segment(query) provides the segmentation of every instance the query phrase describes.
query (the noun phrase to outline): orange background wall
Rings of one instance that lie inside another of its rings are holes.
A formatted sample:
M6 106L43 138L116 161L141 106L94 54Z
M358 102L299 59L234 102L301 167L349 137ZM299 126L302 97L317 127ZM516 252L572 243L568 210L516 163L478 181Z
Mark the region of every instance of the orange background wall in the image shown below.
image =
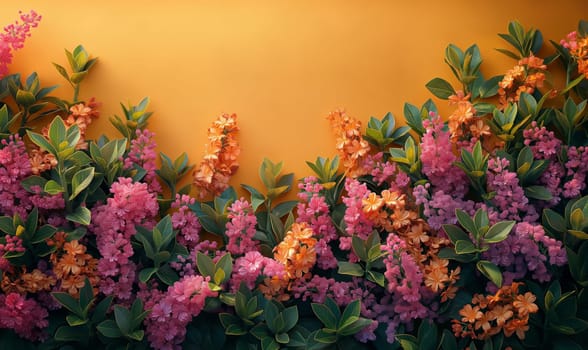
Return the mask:
M492 49L507 46L496 34L506 32L508 21L517 19L527 27L539 28L547 39L558 40L576 27L580 18L588 19L588 0L544 1L374 1L219 1L130 1L2 0L0 24L4 25L16 19L19 10L36 9L44 18L22 51L17 52L11 70L26 73L38 71L43 85L61 84L60 95L71 97L71 91L53 68L51 62L67 65L63 51L81 44L100 60L82 86L81 98L95 97L102 102L102 116L93 129L94 136L104 133L117 136L108 119L112 114L122 115L119 103L137 103L145 96L150 96L153 115L150 125L162 152L174 157L186 150L192 163L198 163L203 154L207 127L221 112L237 113L240 127L241 167L232 184L248 183L258 187L257 170L264 156L285 162L284 171L295 171L297 179L311 173L304 162L320 156L334 157L334 140L325 117L332 110L343 106L352 115L366 122L371 115L381 118L389 110L401 120L404 101L419 105L431 96L424 86L434 76L450 78L450 69L443 64L444 49L450 42L464 48L474 43L479 44L485 62L482 66L486 76L501 74L515 63ZM437 101L443 113L448 111L445 103Z

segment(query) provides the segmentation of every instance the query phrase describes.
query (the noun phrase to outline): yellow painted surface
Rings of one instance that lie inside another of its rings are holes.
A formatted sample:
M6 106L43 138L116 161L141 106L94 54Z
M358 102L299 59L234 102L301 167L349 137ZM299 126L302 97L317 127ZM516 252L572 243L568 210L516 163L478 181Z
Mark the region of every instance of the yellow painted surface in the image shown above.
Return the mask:
M22 51L17 52L11 70L25 73L38 72L44 85L61 84L60 95L70 97L71 91L53 68L50 62L67 63L62 50L81 44L100 60L82 86L81 98L95 97L102 102L102 118L94 125L92 135L117 135L107 119L112 114L122 114L119 103L137 103L145 96L151 97L152 120L149 128L156 132L159 149L174 158L185 150L194 164L203 156L207 126L222 112L237 113L240 126L241 167L231 184L248 183L258 187L257 170L264 156L285 163L284 171L296 172L296 179L311 174L304 161L320 156L334 157L334 138L325 117L333 109L342 108L365 122L371 115L381 117L389 110L401 119L404 101L419 105L431 96L423 86L436 75L450 80L450 69L443 63L444 49L450 42L464 48L474 43L480 46L484 60L483 70L487 76L504 73L515 62L492 49L507 46L496 34L505 31L510 20L518 20L526 26L540 28L545 37L556 41L575 28L580 18L588 18L588 0L546 1L329 1L179 1L130 1L2 0L0 23L5 24L15 19L19 10L36 9L44 18ZM449 110L444 103L437 101L443 113Z

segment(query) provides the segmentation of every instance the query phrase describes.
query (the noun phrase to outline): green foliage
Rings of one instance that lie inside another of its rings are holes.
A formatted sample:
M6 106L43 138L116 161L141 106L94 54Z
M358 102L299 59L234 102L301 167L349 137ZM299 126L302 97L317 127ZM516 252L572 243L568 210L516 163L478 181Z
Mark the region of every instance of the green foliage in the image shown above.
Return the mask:
M208 232L224 238L225 227L228 220L228 209L233 202L237 199L237 195L235 191L232 187L229 187L212 201L210 202L196 202L188 207L198 216L198 218L203 228Z
M12 217L4 216L0 217L0 231L4 234L0 239L0 244L6 244L6 236L18 236L22 241L25 251L21 252L8 252L3 255L13 266L28 266L36 269L36 264L40 259L49 255L55 250L55 247L47 245L46 241L52 237L57 232L57 228L47 224L40 226L38 225L39 214L37 208L33 208L24 222L17 213Z
M313 171L316 175L319 182L324 188L323 193L328 204L332 209L337 205L344 188L344 174L338 172L339 166L339 157L335 156L332 161L328 158L318 157L314 163L307 161L306 163Z
M221 285L228 281L231 276L233 264L232 263L233 261L230 253L224 254L215 264L210 257L200 252L197 252L196 261L198 270L203 277L210 277L210 281L209 284L212 291L222 291Z
M585 137L585 133L583 133L582 125L586 120L586 113L584 113L586 106L587 100L583 100L577 104L569 97L565 102L563 109L555 109L555 117L553 121L556 127L563 136L563 141L570 145L580 145L584 143Z
M422 179L422 171L421 173L422 164L420 158L420 150L414 139L410 135L406 140L403 148L390 148L389 151L391 157L390 160L396 162L398 167L404 172L410 176L413 181L417 181Z
M173 230L171 219L168 214L156 224L152 231L140 226L136 226L137 232L133 237L133 244L141 249L137 249L143 253L146 260L144 267L139 273L138 277L141 282L146 283L155 275L161 282L167 285L171 285L180 279L176 271L171 268L169 264L176 261L178 256L188 256L188 250L182 245L177 243L176 238L177 231Z
M498 287L502 287L502 274L498 266L489 261L480 259L480 254L488 250L491 244L499 243L507 238L515 223L514 221L500 221L490 226L487 212L481 209L477 210L474 217L470 217L467 213L459 209L456 209L456 216L462 228L457 225L447 224L442 226L455 248L443 248L439 253L439 257L455 260L464 263L476 262L476 268L486 277Z
M352 263L345 261L338 261L338 274L360 277L364 277L368 280L375 283L381 287L385 287L385 281L384 274L381 272L384 266L383 259L386 254L381 251L381 244L380 237L377 231L375 231L370 234L366 240L363 240L356 235L352 236L352 250L360 260L360 263Z
M504 49L496 49L500 52L508 56L517 60L526 57L528 57L532 54L537 55L543 44L543 38L540 31L532 28L527 31L524 28L518 21L511 21L508 26L508 33L503 33L499 34L500 37L513 46L516 52Z
M73 103L76 103L78 98L80 84L88 74L90 69L94 66L97 61L97 58L90 58L89 54L82 45L79 45L74 48L73 52L66 50L65 51L71 73L70 73L62 66L56 63L52 63L62 77L63 76L70 84L74 89Z
M77 124L67 128L60 117L56 117L49 126L48 139L40 134L30 131L26 131L32 142L44 150L52 154L57 160L57 167L51 179L45 183L43 188L44 192L53 195L61 193L66 203L67 219L80 224L86 225L90 224L90 211L83 204L91 193L95 191L97 187L102 181L101 176L95 176L95 170L91 158L82 151L76 149L81 136Z
M189 195L192 186L189 184L179 189L177 187L180 181L194 166L188 164L188 157L185 152L173 161L168 156L163 153L160 153L161 167L155 171L158 176L171 192L168 200L160 196L158 200L163 213L169 209L170 205L176 198L176 194L185 195Z
M26 79L23 84L18 74L4 78L6 80L10 94L18 107L18 112L8 120L6 120L2 123L6 131L17 119L21 118L20 127L18 132L20 136L23 136L29 123L40 119L46 116L51 115L64 109L62 102L55 98L48 96L57 86L41 88L40 80L36 72L32 72Z
M366 129L366 133L363 137L371 144L377 147L378 150L385 151L390 145L395 144L402 145L409 135L408 134L410 127L406 126L402 126L398 128L395 128L395 118L391 113L387 113L381 120L371 116Z
M262 242L262 249L268 256L274 247L282 241L294 220L292 211L298 202L294 200L290 201L285 201L278 204L274 205L274 201L291 190L295 174L291 173L280 175L283 165L282 161L276 164L265 157L259 170L259 175L262 182L266 188L265 194L251 186L243 184L241 186L251 194L251 204L256 215L259 230L256 234L256 238Z
M124 115L124 119L116 115L110 118L110 120L114 127L121 133L123 137L129 140L136 138L136 130L141 130L147 127L148 119L152 116L152 112L146 112L149 104L149 98L146 97L140 101L138 105L130 105L127 107L122 104L121 105Z
M324 303L311 303L313 314L320 320L324 327L311 333L310 338L313 342L330 345L339 344L349 341L348 337L353 335L370 325L372 321L366 318L360 317L361 305L360 300L355 300L348 304L342 313L333 299L327 297Z
M142 300L136 299L133 303L130 309L124 307L119 305L114 305L114 320L110 319L104 320L96 326L99 333L109 340L105 341L110 346L119 346L127 348L136 348L145 347L144 336L144 330L142 329L142 322L149 312L144 310Z
M65 324L59 326L56 330L54 337L54 341L58 344L75 344L86 347L95 342L97 337L96 326L106 320L108 310L110 307L113 297L109 296L103 299L93 307L97 300L93 292L92 287L88 279L86 279L78 299L73 297L67 293L55 292L51 294L55 300L69 312L65 319Z
M461 160L454 163L455 165L463 170L469 179L474 189L483 196L485 193L486 176L488 165L488 157L490 156L482 151L481 143L477 141L471 153L463 147L461 151Z

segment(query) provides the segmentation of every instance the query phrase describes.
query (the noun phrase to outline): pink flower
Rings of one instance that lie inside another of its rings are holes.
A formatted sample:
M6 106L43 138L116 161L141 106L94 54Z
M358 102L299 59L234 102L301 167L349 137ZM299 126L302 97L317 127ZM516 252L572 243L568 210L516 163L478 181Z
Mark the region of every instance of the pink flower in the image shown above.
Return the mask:
M161 187L158 181L155 171L157 167L156 163L157 155L155 150L157 145L154 140L155 134L146 129L142 130L138 129L136 131L136 137L131 141L131 145L127 157L124 161L125 169L132 169L133 165L138 165L147 171L144 179L149 185L149 190L153 192L161 192Z
M10 329L23 338L33 341L41 341L47 339L47 334L43 331L47 327L49 323L47 319L48 315L48 311L32 299L28 299L16 293L11 293L7 295L0 293L0 328Z
M22 48L27 37L31 36L30 29L38 26L38 24L42 17L32 10L26 14L19 12L22 23L16 22L5 27L4 28L4 33L0 33L0 78L3 78L8 72L8 66L12 61L12 50L17 50Z
M158 349L180 349L186 334L186 326L191 322L192 318L198 316L204 307L206 298L211 297L216 297L219 293L211 291L208 285L209 279L198 275L193 276L186 276L168 288L165 293L158 292L156 293L142 293L143 297L153 298L145 303L146 308L150 307L152 311L145 321L148 338L152 347Z
M250 203L243 198L236 201L230 206L228 215L229 221L226 225L226 229L225 233L228 237L227 250L234 255L241 255L247 252L257 250L258 242L253 240L256 230L257 219L254 213Z
M92 222L88 229L96 235L96 243L101 256L98 265L98 271L101 277L99 288L105 294L114 295L122 301L130 301L136 270L136 265L129 260L133 253L130 239L136 232L136 225L141 225L150 228L154 226L158 208L157 200L154 194L148 190L148 185L144 183L133 183L131 178L119 178L111 187L112 198L108 198L106 205L98 205L93 209Z

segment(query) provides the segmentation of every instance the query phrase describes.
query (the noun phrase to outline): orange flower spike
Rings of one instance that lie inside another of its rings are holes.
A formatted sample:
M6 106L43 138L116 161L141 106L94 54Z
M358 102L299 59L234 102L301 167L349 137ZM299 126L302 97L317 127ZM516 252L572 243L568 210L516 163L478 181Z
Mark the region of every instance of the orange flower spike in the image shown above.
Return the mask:
M468 304L466 304L459 312L459 313L462 317L462 322L473 323L482 318L483 314L478 306L472 307L472 305Z

